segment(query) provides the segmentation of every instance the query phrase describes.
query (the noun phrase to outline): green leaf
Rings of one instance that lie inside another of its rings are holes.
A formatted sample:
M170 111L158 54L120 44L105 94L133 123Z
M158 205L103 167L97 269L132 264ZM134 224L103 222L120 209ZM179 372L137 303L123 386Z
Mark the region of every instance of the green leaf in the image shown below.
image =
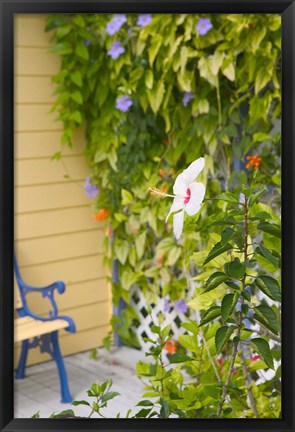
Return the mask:
M116 256L120 262L120 263L124 265L126 262L128 255L129 249L129 245L128 241L120 241L120 243L116 245L115 245L114 249Z
M128 205L132 203L133 201L133 197L132 193L125 189L121 189L121 193L122 201L121 200L122 205Z
M217 199L227 202L235 204L240 204L239 199L239 197L237 195L230 192L224 192L217 196L216 199Z
M74 111L72 114L71 112L70 118L76 122L76 123L81 124L82 120L82 118L81 113L78 110Z
M271 78L272 72L273 71L264 66L258 70L255 80L255 94L257 94L267 85Z
M76 102L81 105L82 103L83 105L83 98L81 92L77 91L76 91L72 93L71 94L71 98Z
M274 366L273 359L268 342L265 339L261 338L255 338L250 341L251 343L257 351L263 358L268 367L269 367L274 370Z
M275 268L278 268L279 266L279 259L272 254L272 251L267 248L262 244L261 243L257 249L256 247L256 252L260 254L266 258L270 263L272 263Z
M225 273L221 272L216 272L212 274L205 283L204 287L205 289L203 293L209 292L210 291L214 289L218 286L224 282L228 279L228 277Z
M82 76L80 72L81 71L76 71L72 73L71 72L70 77L71 81L79 87L82 87Z
M198 64L199 72L200 72L200 76L209 82L212 86L217 87L218 83L218 78L214 75L212 74L211 67L211 59L209 58L203 57L199 60Z
M203 316L199 325L199 327L200 327L208 323L221 315L221 308L217 306L213 306L207 310Z
M253 136L254 141L258 142L262 142L266 140L270 140L273 138L270 135L263 132L256 132L258 133L254 133Z
M254 308L254 312L253 318L260 322L262 324L272 332L275 334L278 334L280 330L280 325L278 320L276 314L272 308L264 304L263 304Z
M136 283L139 278L139 276L138 272L136 272L128 270L124 270L121 277L121 284L123 288L123 289L128 290L132 285Z
M117 172L117 168L116 164L118 159L117 153L115 147L112 147L107 155L107 157L112 168L115 172Z
M222 246L221 242L218 242L212 249L209 253L203 264L204 265L205 265L213 259L225 252L233 248L232 247L229 243L228 243Z
M154 406L154 403L152 401L148 400L143 400L139 402L136 406Z
M179 353L174 353L176 354L172 354L169 358L169 363L179 363L186 362L190 360L192 360L193 359L185 354Z
M232 334L235 329L235 326L221 326L217 331L215 337L215 343L217 354L219 354L222 350Z
M145 74L145 84L147 88L151 90L153 88L153 84L154 80L153 71L150 69L148 69Z
M273 278L269 276L265 275L266 276L258 276L255 280L255 282L259 289L271 299L276 301L281 302L281 295L279 283Z
M246 269L246 264L244 263L240 263L240 262L236 260L229 263L228 263L224 266L226 271L232 278L237 279L242 279L243 275L244 276Z
M75 51L77 56L81 58L82 59L87 61L89 59L89 55L88 50L84 42L80 42L76 47L76 49Z
M78 400L76 400L72 402L72 405L76 406L81 405L85 405L90 406L90 403L84 400L80 400L80 401Z
M258 226L258 230L259 229L262 231L272 235L276 237L281 238L281 230L279 225L274 223L265 222L261 222Z
M175 246L169 251L166 263L166 265L172 266L175 265L179 258L180 258L182 250L181 248Z
M222 389L218 387L215 385L205 385L204 387L204 391L206 395L210 396L210 397L219 401L221 396Z
M72 53L72 49L70 44L66 42L60 42L62 43L58 43L51 49L51 53L52 52L56 54L63 55L67 55Z
M160 399L160 407L161 405L160 413L160 417L163 418L168 418L170 413L169 405L167 401L162 397Z
M225 295L226 296L222 299L221 306L221 315L223 320L226 321L228 321L227 320L233 311L236 304L239 298L239 293L231 294L232 293Z
M118 392L114 391L110 391L106 393L102 396L101 401L103 403L104 403L116 397L116 396L120 396L121 394Z
M135 246L138 259L141 259L144 253L145 244L146 240L146 232L143 232L135 238Z
M182 321L181 326L192 333L196 336L199 333L198 326L195 321L191 320L188 322L183 322Z
M160 107L164 97L165 91L164 80L159 80L161 81L158 81L157 85L152 88L151 90L147 90L147 94L150 105L153 112L155 114L157 113Z
M151 68L152 68L154 61L162 44L163 40L161 35L157 34L152 38L152 40L150 46L148 49L149 63Z
M195 335L180 335L179 337L179 341L182 346L190 351L195 352L199 350L199 348L197 338Z
M250 196L249 201L249 206L251 207L254 203L258 201L261 196L268 190L266 189L268 188L264 187L263 188Z
M143 409L141 410L137 413L136 413L135 417L138 418L146 418L149 413L151 412L152 408L147 408L149 409Z
M235 81L235 75L236 77L235 70L235 66L233 62L231 62L224 68L222 68L222 72L225 77L229 80L231 81Z

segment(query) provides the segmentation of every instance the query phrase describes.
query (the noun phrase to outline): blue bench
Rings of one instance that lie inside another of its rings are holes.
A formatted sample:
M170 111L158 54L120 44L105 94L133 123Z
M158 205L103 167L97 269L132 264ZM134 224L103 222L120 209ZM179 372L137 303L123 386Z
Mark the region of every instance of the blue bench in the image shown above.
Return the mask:
M39 347L41 352L48 352L56 363L59 375L61 391L61 403L72 403L72 398L69 390L67 376L65 367L61 353L58 340L58 331L64 329L73 334L76 330L74 320L67 316L59 315L57 304L54 297L55 290L61 295L65 290L65 284L60 281L55 282L50 285L43 287L33 287L25 283L21 277L16 258L14 256L14 289L15 307L18 316L14 321L14 342L21 342L21 353L19 363L15 375L16 380L25 378L25 371L28 349ZM33 292L41 294L43 298L48 298L53 309L49 313L48 317L43 317L36 314L31 311L27 304L26 293Z

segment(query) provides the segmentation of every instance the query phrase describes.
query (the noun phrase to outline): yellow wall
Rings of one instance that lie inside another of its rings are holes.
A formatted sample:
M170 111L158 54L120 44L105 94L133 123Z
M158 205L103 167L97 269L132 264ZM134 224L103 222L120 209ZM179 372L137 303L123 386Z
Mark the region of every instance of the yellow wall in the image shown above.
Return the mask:
M39 287L60 279L66 283L66 293L57 296L60 313L71 316L77 324L77 334L72 335L63 330L59 333L62 353L67 355L99 346L109 330L109 321L111 314L111 298L110 287L107 281L107 270L103 268L103 257L101 244L103 236L102 228L91 217L91 201L85 194L82 186L85 178L90 172L83 155L84 136L81 130L75 138L75 149L64 151L63 163L51 160L51 156L60 149L61 123L55 121L56 114L49 114L54 99L51 78L59 69L59 58L49 52L51 46L50 35L44 32L45 18L41 15L18 15L15 19L15 141L14 145L15 157L15 247L23 279L28 283ZM30 304L36 313L46 314L49 309L47 302L32 294ZM32 349L29 354L28 365L48 360L49 356L39 353L39 349ZM19 356L19 346L16 346L15 361ZM70 175L74 183L65 178L66 173Z

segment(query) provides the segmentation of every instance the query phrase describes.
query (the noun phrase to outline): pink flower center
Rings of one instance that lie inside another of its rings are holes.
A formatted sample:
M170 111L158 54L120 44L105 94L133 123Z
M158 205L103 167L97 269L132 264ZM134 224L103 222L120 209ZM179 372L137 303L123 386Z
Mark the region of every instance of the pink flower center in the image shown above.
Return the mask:
M186 196L184 200L184 204L187 204L189 201L191 196L191 192L189 188L188 188L186 192Z

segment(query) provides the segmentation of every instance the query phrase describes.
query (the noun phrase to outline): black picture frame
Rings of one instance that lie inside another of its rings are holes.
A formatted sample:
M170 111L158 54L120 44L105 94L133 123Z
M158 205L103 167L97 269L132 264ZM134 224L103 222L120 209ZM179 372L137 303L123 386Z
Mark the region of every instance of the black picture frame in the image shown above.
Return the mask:
M70 1L50 0L0 0L0 44L1 64L0 85L1 105L0 132L1 136L0 147L1 178L0 183L1 212L0 225L0 275L1 279L0 322L0 431L78 431L148 431L182 430L187 432L195 430L222 432L229 431L282 431L287 432L295 431L295 375L294 371L295 361L295 320L292 313L295 308L295 280L294 276L295 238L294 233L295 209L295 79L295 4L293 0L185 0L149 0L145 1L133 0L124 1L114 0L74 0ZM282 226L282 242L283 266L282 277L283 291L282 314L282 419L154 419L150 420L132 419L65 419L61 420L43 419L14 419L13 354L13 240L14 236L13 217L13 181L14 177L13 154L14 113L13 106L13 19L15 14L82 13L146 13L278 13L282 15Z

